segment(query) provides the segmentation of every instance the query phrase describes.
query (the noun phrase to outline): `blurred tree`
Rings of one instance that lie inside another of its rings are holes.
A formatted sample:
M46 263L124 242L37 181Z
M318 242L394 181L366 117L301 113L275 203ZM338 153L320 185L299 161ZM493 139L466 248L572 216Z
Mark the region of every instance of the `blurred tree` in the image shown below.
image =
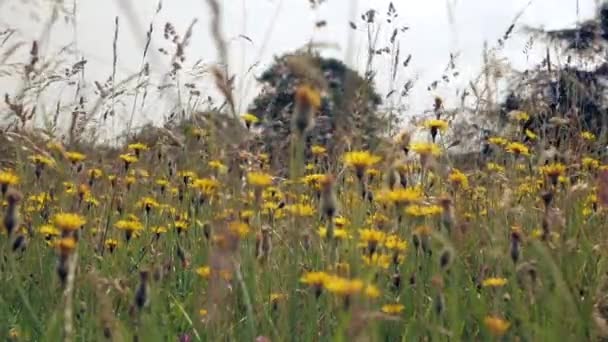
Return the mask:
M595 17L570 28L547 30L536 28L529 28L529 32L562 45L566 55L565 64L559 65L554 64L548 49L545 58L539 68L525 71L511 86L512 90L503 105L503 115L512 110L525 110L533 107L536 111L524 128L536 130L547 135L550 141L556 145L582 130L591 131L605 141L608 130L608 121L606 101L608 74L608 65L605 61L605 54L608 50L608 1L599 6Z
M261 147L275 159L285 157L290 142L292 109L295 90L300 85L307 84L321 90L322 100L312 129L306 137L307 145L318 144L325 146L330 152L340 152L345 146L350 144L359 148L374 148L380 137L385 132L389 119L377 113L378 107L381 103L381 98L376 92L371 80L362 77L337 59L321 57L317 52L299 51L276 58L271 66L257 78L263 88L250 107L249 112L259 117L261 121L260 128Z

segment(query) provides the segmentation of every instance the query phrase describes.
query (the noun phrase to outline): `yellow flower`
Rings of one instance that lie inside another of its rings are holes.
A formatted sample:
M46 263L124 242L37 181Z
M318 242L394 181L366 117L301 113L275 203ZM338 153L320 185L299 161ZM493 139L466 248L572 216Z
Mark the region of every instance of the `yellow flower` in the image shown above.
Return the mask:
M92 168L87 171L87 173L90 179L95 180L101 178L103 175L103 171L100 169L96 168Z
M167 232L167 228L164 226L157 226L152 228L152 232L158 236Z
M399 315L404 309L404 305L397 303L393 303L389 304L386 304L382 306L381 311L386 314L393 315Z
M352 151L344 154L343 156L343 160L346 166L354 168L357 172L358 176L362 177L365 170L366 169L380 162L382 158L379 156L374 155L368 151Z
M43 235L44 235L47 240L53 237L59 236L61 232L52 225L46 224L47 225L42 225L39 229L39 233Z
M596 135L591 132L587 131L583 131L581 134L581 137L585 140L589 142L592 142L596 140Z
M498 146L505 146L508 144L508 140L502 137L490 137L488 140L489 143Z
M300 278L300 282L310 286L323 286L325 283L331 276L324 272L307 272Z
M81 228L86 222L85 218L78 214L72 213L59 213L54 215L53 220L55 226L64 231L73 231Z
M510 323L503 319L495 316L486 316L484 319L484 324L491 334L498 336L503 336L508 330L510 326Z
M69 255L76 247L76 241L74 238L70 237L65 237L67 238L62 238L55 242L55 245L58 249L62 256L63 255Z
M38 165L52 166L55 163L53 159L44 155L40 154L36 154L28 157L29 160Z
M369 298L376 298L380 297L381 293L379 289L374 285L370 284L369 284L365 287L364 292L365 296L366 296Z
M106 248L108 248L111 252L115 250L118 245L118 241L114 239L106 239L104 243Z
M67 159L71 162L75 164L75 163L80 162L86 159L86 155L83 154L78 152L66 152L65 155Z
M273 179L272 176L266 173L260 172L249 172L247 175L247 180L248 184L254 187L260 187L258 188L266 187L272 184Z
M422 189L418 187L411 187L407 188L398 188L389 192L387 195L387 199L394 204L398 206L408 205L408 204L417 202L421 200L423 195Z
M295 97L296 103L307 105L315 109L319 108L321 104L321 98L320 94L317 90L312 87L308 85L303 85L298 87L295 93Z
M350 223L347 218L346 218L342 216L338 216L334 218L334 223L336 227L342 227L346 226Z
M137 153L141 152L139 151L144 151L149 149L149 148L146 144L140 143L134 143L128 145L128 149L136 152Z
M239 221L233 221L228 224L228 227L231 232L240 238L245 238L249 233L251 229L250 229L249 225L243 222Z
M255 115L250 113L246 113L242 115L241 114L241 119L243 119L245 123L249 126L257 123L260 121L258 117Z
M211 270L209 266L204 266L197 268L196 273L203 278L207 279L208 278L209 278L211 274Z
M443 210L441 206L435 205L410 205L405 209L405 213L411 216L418 217L426 217L435 216L441 214Z
M217 180L210 178L201 178L194 180L194 181L191 185L192 187L196 189L203 195L207 197L215 195L216 192L220 184Z
M459 170L454 168L454 170L453 168L448 176L449 181L454 184L464 189L467 189L469 184L468 182L468 178L464 173Z
M352 280L336 276L330 276L324 283L324 288L329 292L341 296L350 296L361 292L365 286L363 281L356 279Z
M143 225L140 221L135 219L135 217L131 217L131 218L125 220L121 220L117 221L114 225L117 229L132 233L137 232L143 229Z
M583 157L582 159L582 163L583 167L592 170L594 170L600 167L600 161L596 159L589 157Z
M424 127L431 130L445 132L448 128L448 124L446 121L438 119L427 119L423 124Z
M213 160L208 163L209 167L215 170L220 174L224 174L226 173L228 169L221 161L217 160Z
M529 114L525 112L521 111L516 111L516 112L511 114L511 116L514 120L522 122L528 121L530 118Z
M292 204L294 205L289 205L285 207L285 210L292 215L298 217L310 217L314 215L315 211L314 207L310 205L306 204Z
M536 134L532 131L528 129L525 130L525 135L531 140L537 140L538 136L537 134Z
M0 184L5 186L10 185L14 185L18 184L20 180L18 176L12 171L8 170L3 170L1 171L0 172Z
M278 302L283 300L288 297L286 296L288 295L281 293L271 293L270 296L270 302L274 304L278 303Z
M137 206L142 208L148 211L155 208L159 207L159 203L153 198L149 197L143 197L138 201Z
M360 229L359 232L360 237L360 241L367 244L371 243L380 244L384 241L386 234L383 232L379 230L373 229Z
M507 284L507 280L506 278L502 278L492 277L493 278L488 278L483 280L482 285L484 287L502 287Z
M122 154L118 157L126 164L124 165L128 165L137 162L138 160L137 156L130 154Z
M526 155L526 156L530 154L527 146L521 143L517 142L511 142L507 144L505 148L508 153L510 153L518 155Z
M189 229L190 226L188 222L184 219L179 219L181 220L178 220L173 223L173 227L174 227L178 234L180 234L185 231Z
M317 145L313 145L311 148L311 153L315 156L322 156L326 154L327 153L327 149L323 146Z
M364 255L363 254L362 259L366 265L378 267L384 269L388 269L391 264L392 260L392 255L374 253L370 255Z
M385 240L384 244L387 249L402 252L407 250L408 245L407 241L401 239L396 235L388 235Z
M410 144L410 148L413 152L417 153L422 156L438 156L442 154L442 151L440 147L436 144L432 143L418 142L419 143L412 143Z
M178 172L178 176L182 177L184 182L186 184L192 180L197 178L196 172L185 170L183 171Z
M350 235L349 235L347 230L339 228L335 228L333 232L334 234L334 238L340 240L342 240L350 238ZM320 226L318 230L318 235L322 238L326 238L327 236L327 228L323 226Z
M551 164L545 165L541 167L541 171L545 176L552 177L558 177L562 175L563 175L566 170L566 166L560 163L553 163Z
M504 167L492 162L488 162L486 165L487 170L490 171L500 173L504 172L505 168Z

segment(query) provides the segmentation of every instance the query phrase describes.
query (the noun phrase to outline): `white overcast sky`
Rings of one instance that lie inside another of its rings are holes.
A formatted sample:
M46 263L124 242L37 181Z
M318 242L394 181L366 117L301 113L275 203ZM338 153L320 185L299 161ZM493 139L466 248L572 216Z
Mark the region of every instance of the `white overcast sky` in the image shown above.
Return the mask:
M426 87L430 81L440 77L451 52L461 53L457 63L461 74L459 84L465 84L479 69L484 41L495 44L518 13L525 9L517 24L551 28L568 26L592 16L596 5L596 0L577 0L570 0L393 0L399 14L398 22L411 28L400 39L402 53L413 55L410 67L402 72L400 79L414 77L419 80L408 102L413 112L429 107L435 93L440 95L453 93L453 88L441 88L434 93L428 93ZM260 57L260 65L252 70L258 74L271 61L273 55L285 53L301 47L312 39L337 45L337 49L326 49L325 54L340 57L346 57L350 31L348 23L355 5L357 17L369 7L385 13L390 0L328 0L316 11L311 10L309 0L219 0L223 7L223 28L226 38L232 38L242 34L251 38L252 43L236 39L229 45L232 71L240 76ZM72 27L61 22L55 25L50 33L50 42L43 47L43 52L51 54L60 46L76 37L80 51L90 61L87 67L90 80L106 80L111 73L114 17L119 16L122 24L119 42L119 69L125 75L139 69L145 32L157 5L157 0L79 0L77 14L77 35L73 32ZM208 63L218 58L209 31L210 16L206 0L163 0L163 10L155 20L154 48L169 47L162 39L162 26L169 20L182 35L192 20L198 18L191 45L187 51L190 63L200 58ZM42 24L48 17L51 0L0 0L0 24L17 28L23 37L30 40L41 35ZM526 38L516 29L514 38L508 42L503 53L520 69L525 67L527 62L522 52ZM355 52L350 63L359 69L364 64L366 55L366 35L361 31L354 35ZM380 73L376 81L378 89L385 94L389 89L387 74L389 59L379 59L376 65ZM124 11L125 3L129 3L136 13L141 26L129 27ZM240 104L243 111L256 89L250 89L238 98L247 99ZM313 24L319 20L327 20L328 26L316 31ZM44 3L42 8L31 14L31 4ZM537 42L534 47L537 53L545 50L545 44ZM382 36L386 40L391 34L386 29ZM155 69L160 70L167 65L155 65ZM34 20L35 16L40 19L38 24ZM62 0L69 4L73 0Z

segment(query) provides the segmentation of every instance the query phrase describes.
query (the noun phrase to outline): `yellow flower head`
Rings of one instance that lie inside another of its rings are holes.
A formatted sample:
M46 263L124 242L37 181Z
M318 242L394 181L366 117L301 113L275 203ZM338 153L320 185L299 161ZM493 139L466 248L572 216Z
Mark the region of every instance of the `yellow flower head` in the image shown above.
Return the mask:
M50 166L54 165L55 161L51 158L41 154L36 154L28 157L29 160L35 164L39 165Z
M266 173L260 172L249 172L247 175L247 180L248 184L254 187L262 188L271 185L273 180L272 176Z
M384 244L387 249L400 252L403 252L407 250L408 244L406 240L402 240L399 236L395 235L388 235L385 240Z
M400 206L407 205L417 202L421 200L423 195L422 189L418 187L409 187L407 188L398 188L391 191L387 194L388 200L396 205Z
M418 142L419 143L411 143L410 146L410 150L422 156L438 156L442 154L442 151L440 147L436 144L432 143Z
M356 279L352 280L336 276L331 276L326 280L324 284L324 288L329 292L341 296L351 296L355 294L360 293L364 288L365 284L360 280Z
M488 137L488 142L493 145L500 146L505 146L509 143L508 140L502 137L490 137L489 139Z
M0 171L0 184L5 186L8 185L16 185L20 182L19 176L12 171L8 170L4 170Z
M541 167L541 171L545 176L552 177L558 177L564 174L566 170L566 166L560 163L550 163L552 164L545 165Z
M301 203L299 204L294 204L286 206L285 209L287 212L296 217L309 217L313 216L315 212L315 208L308 204Z
M509 153L517 155L524 155L526 156L530 154L527 146L521 143L517 142L511 142L506 145L505 150Z
M68 255L72 253L72 252L76 247L76 241L74 238L70 237L65 237L67 238L62 238L55 242L55 245L59 251L61 255Z
M502 166L498 164L492 162L488 162L486 165L487 170L490 171L494 172L501 173L505 171L505 168Z
M103 171L100 169L96 168L92 168L87 171L89 178L95 180L101 178L103 175Z
M258 117L255 115L250 113L246 113L240 116L247 125L250 125L258 123L260 121Z
M318 109L321 105L321 96L319 92L311 86L307 85L302 85L297 88L295 94L295 100L296 104L300 105L309 106L314 109Z
M220 174L224 174L226 173L228 169L221 161L217 160L213 160L208 163L209 167L216 171Z
M484 318L484 324L491 334L498 336L503 336L508 330L510 326L510 323L503 319L495 316L488 316Z
M317 145L313 145L311 148L311 153L315 156L322 156L326 154L327 153L327 149L323 146Z
M359 232L360 237L360 241L366 243L375 243L379 244L383 242L385 238L386 234L383 232L379 230L373 229L360 229Z
M457 185L462 188L464 189L468 188L469 183L468 182L468 178L464 173L459 170L454 168L454 170L453 168L448 176L448 180L453 184Z
M348 239L351 237L347 230L346 230L342 228L335 228L333 232L333 237L338 240L343 240ZM319 237L324 238L328 237L327 236L327 228L323 226L319 227L318 232Z
M83 154L78 152L66 152L65 155L68 160L74 164L85 160L86 159L86 155Z
M194 180L194 181L191 186L197 190L203 195L208 197L211 196L215 195L219 186L220 185L218 181L212 178L201 178Z
M525 135L531 140L536 140L538 139L538 135L532 131L528 129L525 130Z
M404 309L404 305L397 303L393 303L389 304L386 304L382 306L381 311L386 314L393 315L399 315Z
M72 213L58 213L54 215L52 220L55 226L64 231L74 231L83 227L86 222L85 218L78 214Z
M382 158L379 156L374 155L368 151L352 151L344 154L343 159L346 166L354 168L358 174L362 174L366 169L380 162Z
M442 207L437 205L409 205L405 210L405 214L416 217L429 217L438 215L442 213L443 211Z
M196 273L203 278L207 279L208 278L209 278L211 274L211 270L209 266L204 266L197 268Z
M587 131L583 131L581 134L581 136L584 140L588 142L592 142L596 140L596 135L591 132Z
M378 267L387 270L391 264L392 260L392 256L387 254L382 254L374 253L370 255L363 255L362 258L363 261L366 265L371 266Z
M590 170L594 170L600 167L600 161L594 158L590 157L583 157L582 159L582 163L583 167Z
M331 276L324 272L307 272L300 278L300 282L301 282L310 286L323 286L325 283Z
M128 149L136 152L148 150L149 148L146 144L140 143L134 143L128 145Z
M137 162L138 160L137 156L130 154L122 154L118 157L126 164L131 164Z
M240 221L233 221L228 224L228 228L230 231L232 233L240 238L244 238L249 234L251 230L248 224L245 223Z
M484 287L501 287L507 284L507 279L505 278L491 277L493 278L488 278L483 280L482 285Z
M54 225L44 224L46 225L42 225L39 229L39 233L45 236L46 240L60 235L60 231L53 226Z
M150 210L159 207L159 204L154 198L150 197L143 197L137 202L137 206L142 208L146 210Z
M448 124L445 120L437 119L427 119L423 124L424 127L431 130L445 132L448 128Z
M111 251L113 251L118 245L118 241L114 239L106 239L104 243L106 248L107 248Z
M528 121L530 119L530 115L528 113L521 111L516 111L512 113L510 113L510 115L513 119L517 121L524 122Z
M137 220L133 217L131 218L117 221L114 226L118 229L121 230L132 233L135 232L139 231L143 229L143 224L138 220Z

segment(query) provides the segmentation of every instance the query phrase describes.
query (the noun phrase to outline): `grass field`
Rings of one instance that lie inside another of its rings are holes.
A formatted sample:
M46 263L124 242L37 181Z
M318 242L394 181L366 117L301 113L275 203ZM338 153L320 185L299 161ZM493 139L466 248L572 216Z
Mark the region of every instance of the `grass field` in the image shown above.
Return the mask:
M4 194L4 226L2 238L0 332L14 340L124 340L137 337L144 341L188 338L192 340L251 340L262 335L274 340L488 340L496 338L511 340L588 340L605 330L605 212L601 206L603 184L595 179L606 167L585 153L570 156L568 163L552 162L539 166L534 143L520 144L521 136L489 138L490 158L465 173L448 165L440 143L396 141L388 152L350 151L337 160L328 159L323 146L313 146L310 160L287 180L271 176L266 155L250 155L244 151L233 157L212 154L213 137L195 129L186 144L169 155L160 148L133 143L113 159L64 150L61 144L50 142L45 148L48 154L23 153L16 155L15 168L0 173ZM593 134L586 133L577 138L582 152L594 144ZM429 119L421 129L450 129L445 121ZM296 154L291 163L302 165Z

